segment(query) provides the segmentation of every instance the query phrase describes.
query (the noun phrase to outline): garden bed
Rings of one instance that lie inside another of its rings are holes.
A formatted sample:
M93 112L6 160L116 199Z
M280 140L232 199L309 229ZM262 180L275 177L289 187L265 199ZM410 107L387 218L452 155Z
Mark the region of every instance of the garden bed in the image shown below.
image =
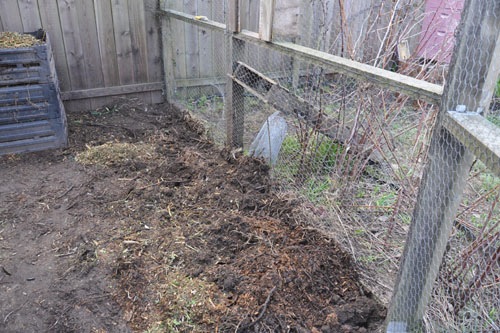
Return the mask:
M386 311L360 283L351 259L333 240L307 227L300 212L305 209L296 197L274 194L267 167L259 161L216 149L204 136L204 128L185 114L167 106L145 107L128 100L117 105L92 112L69 115L70 149L1 157L0 214L0 290L4 301L0 303L0 331L115 332L372 332L380 330Z

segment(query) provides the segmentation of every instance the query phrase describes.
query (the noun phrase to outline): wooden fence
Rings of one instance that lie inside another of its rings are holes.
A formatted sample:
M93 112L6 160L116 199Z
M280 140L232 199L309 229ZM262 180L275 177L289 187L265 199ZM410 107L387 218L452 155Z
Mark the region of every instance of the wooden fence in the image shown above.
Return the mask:
M157 103L163 101L162 90L163 75L162 70L160 34L160 26L156 12L158 0L0 0L0 31L32 32L41 28L49 33L56 62L56 68L65 105L67 110L82 110L93 109L113 101L114 97L126 95L139 98L146 103Z
M42 28L50 34L63 99L68 110L93 109L113 101L115 97L124 95L138 97L146 103L163 102L162 87L163 76L162 67L161 25L156 10L160 0L0 0L0 31L30 32ZM276 0L282 27L275 26L276 39L291 40L301 45L338 55L351 56L359 60L372 59L377 56L387 23L386 15L375 15L376 21L369 19L373 12L390 12L391 8L381 0L367 1L320 1ZM175 87L198 87L220 81L225 75L222 54L224 45L221 40L190 26L177 25L167 38L175 38L176 52L169 60L175 63ZM227 0L174 0L169 2L171 9L195 15L202 15L218 22L225 22ZM240 0L241 12L241 29L258 32L260 0ZM283 62L281 55L271 54L266 50L261 50L257 59L260 63ZM338 12L346 14L339 18Z

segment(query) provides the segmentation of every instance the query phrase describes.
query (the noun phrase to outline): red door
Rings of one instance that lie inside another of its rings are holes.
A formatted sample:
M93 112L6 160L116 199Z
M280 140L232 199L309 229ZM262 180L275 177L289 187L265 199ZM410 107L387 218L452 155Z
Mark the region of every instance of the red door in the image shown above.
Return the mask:
M451 58L455 41L454 34L459 23L464 3L464 0L427 0L426 3L424 20L422 27L422 32L417 53L420 58L437 61L439 63L449 63Z

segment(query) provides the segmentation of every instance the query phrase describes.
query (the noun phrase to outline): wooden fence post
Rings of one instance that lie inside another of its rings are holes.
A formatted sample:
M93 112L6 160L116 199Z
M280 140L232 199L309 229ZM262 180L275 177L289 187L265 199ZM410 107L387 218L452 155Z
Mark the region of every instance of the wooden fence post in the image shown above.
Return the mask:
M274 17L275 5L275 0L261 0L260 3L259 38L263 40L268 42L272 40L272 33Z
M233 38L233 34L240 32L240 7L239 0L230 0L228 8L228 24L226 34L226 53L227 81L225 94L226 98L225 105L227 141L226 144L228 148L243 148L244 118L244 88L233 80L232 77L236 62L240 60L243 56L245 48L245 42L239 39Z
M431 297L432 288L438 274L448 239L474 157L468 149L443 126L443 120L447 112L460 109L471 111L487 110L500 68L500 54L498 44L500 33L500 0L475 1L469 0L465 4L459 35L441 104L441 109L432 139L429 154L429 161L423 177L416 205L413 214L413 220L406 243L402 262L387 319L387 332L420 332L425 309Z
M165 16L162 20L162 48L164 79L164 93L167 102L173 102L174 98L175 88L174 61L174 50L173 37L172 20L169 16ZM165 10L169 9L171 4L172 0L160 0L160 9Z

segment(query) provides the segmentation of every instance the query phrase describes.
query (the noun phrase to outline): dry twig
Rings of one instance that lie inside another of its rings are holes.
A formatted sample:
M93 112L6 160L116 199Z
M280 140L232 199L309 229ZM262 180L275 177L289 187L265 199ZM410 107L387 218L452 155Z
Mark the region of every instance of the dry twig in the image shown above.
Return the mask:
M274 286L269 293L265 301L261 307L260 313L259 314L256 319L248 324L247 324L236 330L236 332L243 332L249 329L254 326L259 322L261 321L267 309L270 302L271 298L277 287L275 286Z

